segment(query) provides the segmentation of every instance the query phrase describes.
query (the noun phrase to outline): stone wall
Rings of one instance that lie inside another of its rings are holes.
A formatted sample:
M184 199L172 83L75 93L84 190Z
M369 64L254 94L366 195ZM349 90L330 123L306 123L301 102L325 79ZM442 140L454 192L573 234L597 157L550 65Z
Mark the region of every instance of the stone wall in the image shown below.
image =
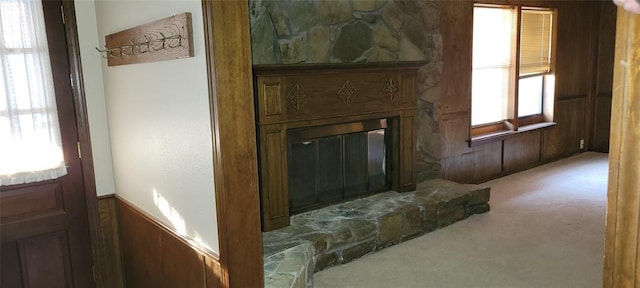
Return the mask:
M439 30L441 2L426 0L250 0L252 56L254 64L344 63L365 62L422 61L426 63L419 71L417 146L418 180L434 178L440 175L441 142L439 129L435 118L440 89L440 80L442 69L442 38Z

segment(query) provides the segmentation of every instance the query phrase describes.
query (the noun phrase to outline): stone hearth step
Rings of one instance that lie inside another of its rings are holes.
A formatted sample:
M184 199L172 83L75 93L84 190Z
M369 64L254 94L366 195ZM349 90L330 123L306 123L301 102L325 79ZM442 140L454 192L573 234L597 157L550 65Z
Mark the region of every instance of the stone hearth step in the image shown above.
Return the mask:
M441 179L431 179L418 184L416 191L401 193L390 191L305 213L291 216L291 226L277 230L263 233L263 247L265 274L265 287L312 287L312 273L322 270L328 267L349 262L367 254L452 224L473 215L489 211L490 188L476 185L461 184Z

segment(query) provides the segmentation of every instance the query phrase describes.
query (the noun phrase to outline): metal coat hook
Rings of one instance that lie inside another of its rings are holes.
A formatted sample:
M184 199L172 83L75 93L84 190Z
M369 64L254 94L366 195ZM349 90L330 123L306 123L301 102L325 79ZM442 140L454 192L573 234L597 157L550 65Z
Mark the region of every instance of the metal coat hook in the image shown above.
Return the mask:
M180 35L166 36L160 31L161 38L154 39L146 35L142 36L147 40L136 44L133 40L128 40L129 44L116 47L107 47L105 44L105 49L94 48L103 56L101 57L105 59L117 57L124 57L151 52L156 52L171 49L175 49L183 46L182 39L184 38ZM177 40L177 45L171 45L171 41L166 40Z

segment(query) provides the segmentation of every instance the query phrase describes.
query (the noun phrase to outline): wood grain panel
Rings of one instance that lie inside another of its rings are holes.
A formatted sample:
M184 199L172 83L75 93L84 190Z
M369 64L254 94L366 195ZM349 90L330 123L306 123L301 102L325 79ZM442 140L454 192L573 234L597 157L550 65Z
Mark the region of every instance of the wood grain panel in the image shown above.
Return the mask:
M600 4L600 21L599 40L596 91L596 96L593 107L591 107L593 112L590 118L590 143L589 147L591 151L605 152L609 151L611 104L614 59L615 37L616 7L612 2L605 1Z
M503 172L509 173L524 170L541 164L541 131L535 131L533 132L515 135L504 140L503 155Z
M259 88L262 93L259 95L264 95L264 99L263 106L258 108L263 109L259 114L266 116L276 116L282 114L282 105L283 99L281 85L281 79L278 77L266 77L259 82Z
M124 284L123 267L121 251L119 223L117 204L117 200L113 194L100 197L98 201L99 225L100 229L99 233L103 248L101 252L104 263L102 273L104 276L102 287L117 288L125 287Z
M593 124L593 130L594 132L592 146L590 150L595 151L606 153L609 152L610 129L611 121L611 93L605 93L598 95L595 101L595 110Z
M402 178L401 180L402 186L400 192L416 190L416 185L415 178L416 180L415 159L415 145L416 141L415 128L415 112L406 112L408 113L403 113L401 121L401 149L400 153L401 161L400 165L402 170L400 174Z
M471 86L473 23L473 1L442 1L442 13L440 19L440 27L442 35L443 47L443 65L441 85L440 106L439 110L442 115L464 111L468 111L470 117L471 101ZM447 155L443 154L443 157L454 156L451 154Z
M0 221L5 222L17 221L23 219L25 219L42 214L57 212L64 212L62 189L61 183L57 182L44 185L12 190L0 194Z
M598 64L597 87L598 94L603 93L607 94L611 93L613 86L613 78L616 25L616 7L611 1L601 1L600 20L598 58Z
M415 80L416 77L414 73L409 73L403 72L405 73L401 73L401 80L399 84L402 88L398 88L403 100L402 104L415 105L416 102L415 95L416 91ZM390 102L394 103L395 97L391 98L383 92L383 97L387 98ZM393 79L390 77L385 84L385 86ZM384 92L384 85L382 91Z
M255 120L255 112L252 82L251 52L249 18L249 5L243 1L214 1L202 0L207 68L207 74L212 115L212 126L215 188L220 250L221 280L223 287L263 287L264 283L260 218L258 168Z
M70 265L71 265L67 235L64 231L58 232L18 241L18 249L20 257L20 263L22 267L24 287L70 287L72 282ZM47 259L47 261L42 261L42 259Z
M19 254L16 242L9 242L7 243L2 243L0 255L2 255L0 264L1 269L0 270L1 287L23 287L22 278L22 273L21 271Z
M598 30L591 27L592 18L584 15L591 15L591 3L587 1L563 1L558 12L557 45L556 50L557 54L556 73L556 98L560 99L566 96L582 95L586 95L588 91L588 80L591 75L589 73L589 66L591 62L589 44L591 34L590 31ZM576 33L576 31L583 31L583 33Z
M502 170L502 142L498 141L475 147L472 152L455 157L443 159L443 173L445 178L461 183L478 183L501 176Z
M585 106L586 97L581 96L577 98L571 98L567 100L561 100L556 102L556 126L543 132L543 160L548 161L572 155L581 151L580 146L580 140L584 139L585 119Z
M223 287L221 277L221 273L222 275L221 269L220 262L213 258L209 257L205 257L205 270L206 288L212 288Z
M161 258L160 273L163 287L206 287L206 265L204 261L204 256L185 244L182 239L176 237L170 233L162 233L160 241L160 252Z
M613 90L613 95L611 125L611 144L609 156L609 181L608 185L603 284L604 288L625 287L637 287L640 282L640 238L640 179L637 174L640 164L640 156L638 152L640 117L640 56L640 17L627 12L618 7Z
M121 234L123 240L121 244L126 287L220 287L221 271L219 262L216 256L190 244L195 242L177 234L143 212L122 200L117 199L117 205L119 213Z
M286 133L284 129L280 124L263 126L260 128L261 142L261 158L262 172L261 176L262 198L262 223L264 231L268 231L288 226L289 224L289 206L286 158L282 156L286 154Z
M454 155L442 158L442 177L455 181L463 183L474 183L496 177L502 173L502 142L500 141L490 143L473 147L469 147L466 141L468 135L469 117L460 117L440 122L443 140L443 155Z

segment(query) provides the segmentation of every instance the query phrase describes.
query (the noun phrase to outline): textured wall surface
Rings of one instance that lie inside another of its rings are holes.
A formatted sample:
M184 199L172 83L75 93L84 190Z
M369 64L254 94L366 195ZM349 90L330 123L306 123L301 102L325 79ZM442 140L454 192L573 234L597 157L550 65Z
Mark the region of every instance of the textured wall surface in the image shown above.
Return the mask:
M419 70L417 141L417 161L418 181L439 176L440 172L441 145L440 132L435 118L440 92L440 80L442 68L442 39L439 28L441 8L440 1L392 0L250 0L252 55L254 64L342 63L365 62L423 61L427 64Z

